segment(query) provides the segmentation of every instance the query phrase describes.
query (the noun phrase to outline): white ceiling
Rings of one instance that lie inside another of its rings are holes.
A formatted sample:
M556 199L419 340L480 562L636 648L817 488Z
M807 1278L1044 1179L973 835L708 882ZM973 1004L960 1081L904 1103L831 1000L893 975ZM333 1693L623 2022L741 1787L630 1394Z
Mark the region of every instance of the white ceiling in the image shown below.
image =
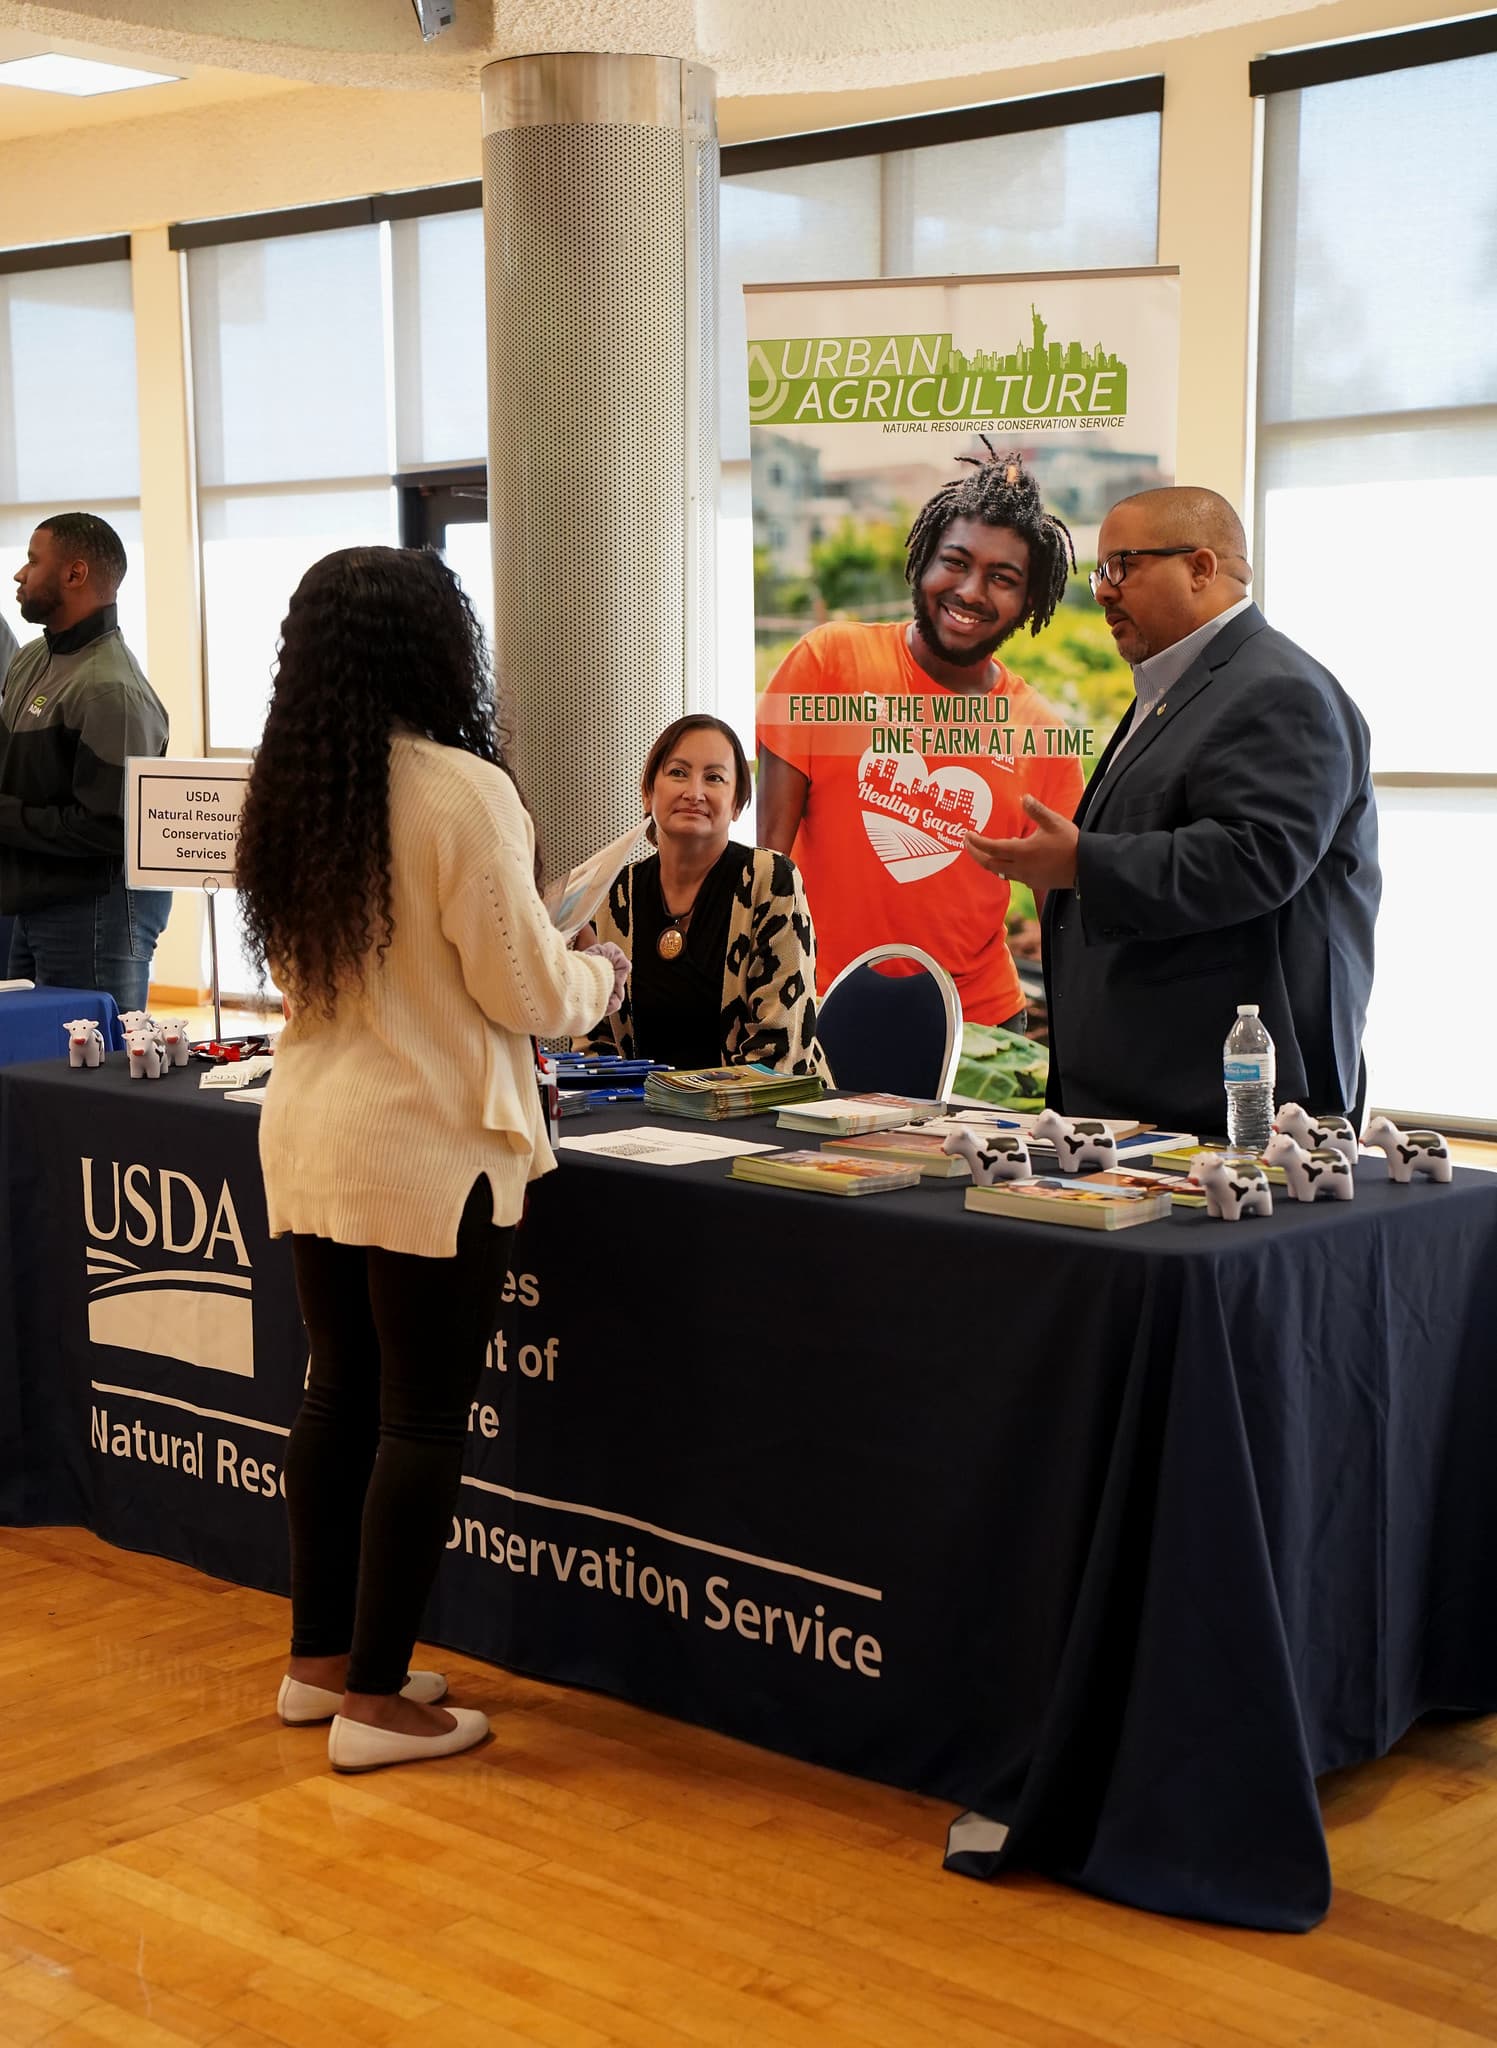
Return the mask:
M485 62L538 49L643 52L699 58L717 70L719 97L851 90L961 77L1137 45L1285 14L1291 0L1025 0L456 0L456 25L427 45L421 41L411 0L75 0L67 6L0 0L0 56L50 47L112 53L168 70L207 71L336 85L471 90ZM25 34L26 50L7 50L7 30Z
M8 17L41 10L0 4L0 63L50 52L186 74L170 83L81 99L0 84L0 143L191 109L297 89L286 77L267 78L252 72L173 63L148 62L141 46L110 44L4 25Z

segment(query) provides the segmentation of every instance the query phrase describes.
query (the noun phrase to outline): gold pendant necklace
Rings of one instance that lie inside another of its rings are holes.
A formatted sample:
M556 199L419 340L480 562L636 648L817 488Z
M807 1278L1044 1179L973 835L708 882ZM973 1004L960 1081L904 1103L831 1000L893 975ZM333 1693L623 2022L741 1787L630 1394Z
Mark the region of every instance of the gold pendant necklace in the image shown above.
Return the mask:
M671 913L662 891L661 902L667 921L657 938L657 953L661 959L668 961L678 958L686 945L686 931L695 907L695 900L684 912L677 914Z

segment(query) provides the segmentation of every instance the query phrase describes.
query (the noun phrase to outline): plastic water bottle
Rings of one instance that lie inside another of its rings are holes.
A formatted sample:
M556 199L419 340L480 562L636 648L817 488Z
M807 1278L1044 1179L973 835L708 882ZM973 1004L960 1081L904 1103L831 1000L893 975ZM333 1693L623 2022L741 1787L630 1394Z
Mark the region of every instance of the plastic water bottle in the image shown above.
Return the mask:
M1229 1144L1234 1152L1258 1156L1271 1138L1274 1113L1275 1053L1272 1040L1260 1019L1257 1004L1238 1005L1237 1019L1225 1041L1223 1052L1223 1076L1227 1101L1226 1116Z

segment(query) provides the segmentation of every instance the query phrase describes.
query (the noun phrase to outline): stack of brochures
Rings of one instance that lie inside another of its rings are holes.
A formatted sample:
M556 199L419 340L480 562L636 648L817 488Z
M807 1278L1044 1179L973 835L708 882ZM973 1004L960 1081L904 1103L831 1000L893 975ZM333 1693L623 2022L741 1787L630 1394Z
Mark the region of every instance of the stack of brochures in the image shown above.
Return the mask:
M913 1186L919 1179L918 1169L853 1157L832 1158L826 1151L763 1151L734 1157L729 1177L761 1184L845 1196L858 1196Z
M1099 1176L1037 1178L1029 1181L969 1187L965 1195L966 1208L1001 1216L1109 1231L1164 1220L1171 1214L1171 1194L1124 1186L1098 1187Z
M694 1070L680 1069L649 1073L645 1080L645 1104L656 1112L712 1120L758 1114L781 1105L820 1099L825 1087L819 1076L789 1076L767 1067L753 1064Z
M1164 1172L1131 1166L1088 1172L1079 1178L1086 1187L1111 1187L1138 1188L1150 1193L1167 1193L1176 1207L1204 1207L1207 1202L1206 1190L1192 1177L1180 1172Z
M970 1178L970 1167L965 1157L944 1153L944 1135L912 1127L888 1130L874 1130L859 1135L830 1140L823 1147L823 1153L839 1157L854 1156L874 1158L886 1163L912 1166L923 1176L945 1179Z
M780 1127L800 1131L813 1132L829 1138L890 1130L944 1114L945 1103L889 1094L870 1093L849 1095L782 1110L777 1118Z
M1194 1142L1185 1146L1176 1145L1156 1150L1150 1155L1153 1166L1181 1175L1190 1175L1197 1157L1205 1151L1216 1151L1229 1158L1233 1156L1224 1140L1220 1147L1203 1146ZM1266 1164L1260 1158L1257 1163L1271 1183L1286 1185L1286 1175L1282 1166Z

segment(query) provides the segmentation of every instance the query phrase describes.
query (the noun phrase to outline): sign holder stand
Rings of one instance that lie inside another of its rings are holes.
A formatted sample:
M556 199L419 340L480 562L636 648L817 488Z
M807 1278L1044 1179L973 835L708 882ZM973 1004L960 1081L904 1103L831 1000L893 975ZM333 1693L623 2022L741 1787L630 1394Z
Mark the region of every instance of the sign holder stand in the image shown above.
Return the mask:
M219 958L216 924L216 898L222 885L216 880L206 880L202 886L207 905L207 920L210 944L211 984L214 1018L214 1039L216 1044L222 1044L222 1031Z
M252 767L250 759L177 759L131 756L126 763L125 835L127 887L145 889L202 890L207 906L215 1044L223 1042L220 957L216 920L216 899L222 887L234 885L239 816Z

